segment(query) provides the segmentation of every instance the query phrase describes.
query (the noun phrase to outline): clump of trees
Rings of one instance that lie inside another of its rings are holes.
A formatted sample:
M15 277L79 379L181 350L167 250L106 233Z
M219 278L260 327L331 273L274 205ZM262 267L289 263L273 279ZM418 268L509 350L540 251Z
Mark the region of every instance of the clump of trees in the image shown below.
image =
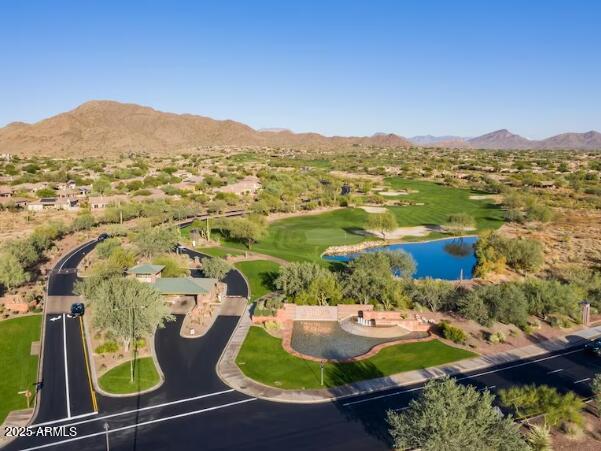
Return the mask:
M393 439L395 449L420 449L426 451L451 450L467 450L486 449L502 451L510 451L529 450L528 446L511 416L504 415L493 404L495 397L488 391L479 391L472 386L459 385L455 380L446 377L428 382L420 396L410 402L408 409L401 412L389 411L387 415L390 433Z
M539 199L533 196L520 193L516 191L512 191L504 196L504 203L507 208L505 216L507 221L523 223L536 221L546 223L552 221L555 215L552 209L546 205Z
M477 277L482 277L491 272L501 272L507 267L519 271L531 272L536 271L541 268L544 262L543 246L539 241L531 239L519 238L507 238L502 236L498 233L488 231L483 233L476 244L475 251L477 259L477 264L474 273Z
M145 257L150 258L159 254L163 254L172 251L179 241L179 231L176 227L162 226L153 227L147 224L131 235L131 239L133 243L137 248L139 253Z
M340 303L358 303L379 305L386 309L407 307L410 301L404 290L404 282L410 278L415 269L415 264L410 255L404 252L377 252L365 253L350 262L346 270L339 274L333 273L326 268L317 264L308 262L296 263L281 267L274 284L277 289L281 290L295 302L302 304L333 305Z
M0 284L6 289L10 290L23 284L31 279L33 269L44 257L44 253L52 247L55 241L63 236L68 230L62 222L51 222L47 224L36 228L29 237L21 239L7 241L0 246Z
M218 257L214 257L210 258L206 257L201 259L202 268L205 276L211 278L222 280L226 275L232 268L230 264L223 259Z

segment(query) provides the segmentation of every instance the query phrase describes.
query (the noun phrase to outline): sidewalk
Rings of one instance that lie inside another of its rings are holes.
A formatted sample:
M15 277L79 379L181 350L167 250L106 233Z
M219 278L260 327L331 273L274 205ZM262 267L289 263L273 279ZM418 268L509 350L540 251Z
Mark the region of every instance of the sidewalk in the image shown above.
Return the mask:
M490 367L536 357L548 353L580 345L585 341L601 334L601 326L584 329L565 336L543 341L539 343L515 349L511 351L468 359L445 365L419 370L405 372L383 377L325 389L297 390L288 390L267 386L257 382L245 376L234 362L251 325L252 325L248 308L241 318L216 367L217 373L223 382L232 388L253 397L278 402L301 403L313 403L326 402L347 397L367 394L393 388L421 383L442 376L470 372Z

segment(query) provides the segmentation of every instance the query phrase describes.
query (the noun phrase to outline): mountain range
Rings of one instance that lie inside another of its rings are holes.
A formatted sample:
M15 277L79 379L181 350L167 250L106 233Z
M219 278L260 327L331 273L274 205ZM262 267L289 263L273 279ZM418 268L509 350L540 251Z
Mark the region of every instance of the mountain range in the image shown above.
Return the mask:
M192 149L203 146L252 146L283 147L287 146L320 148L359 145L372 145L410 148L412 144L405 139L393 134L370 137L328 137L315 133L296 133L283 129L259 131L239 122L228 120L216 120L202 116L161 112L148 107L111 101L89 101L75 109L32 124L20 122L12 123L0 129L0 153L6 153L53 156L94 155L107 155L133 151L160 153Z
M278 128L256 130L242 123L230 120L217 120L202 116L161 112L148 107L111 101L89 101L70 111L56 115L33 124L14 122L0 129L0 153L51 156L49 157L115 155L123 152L140 151L151 153L163 153L190 150L205 146L244 146L322 148L337 148L355 146L371 146L408 148L418 146L457 147L489 149L601 149L601 134L595 131L584 133L565 133L539 141L529 140L504 129L473 138L466 138L455 136L418 136L409 140L392 133L377 133L371 136L356 137L326 136L316 133L294 133L288 129Z

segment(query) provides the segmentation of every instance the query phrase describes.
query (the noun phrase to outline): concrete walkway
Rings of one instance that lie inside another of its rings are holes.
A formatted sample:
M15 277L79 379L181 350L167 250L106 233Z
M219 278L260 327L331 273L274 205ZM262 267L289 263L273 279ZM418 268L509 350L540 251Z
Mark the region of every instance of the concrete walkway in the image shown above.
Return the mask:
M468 359L445 365L419 370L405 372L375 379L367 380L327 389L295 390L280 389L264 385L245 376L236 364L235 360L251 325L252 325L248 308L245 313L241 316L239 322L226 347L216 367L217 373L224 383L234 389L250 396L277 402L302 403L319 403L347 397L367 394L398 387L422 383L428 380L444 376L475 371L490 367L526 359L580 345L586 341L601 334L601 326L584 329L565 336L543 341L539 343L515 349L511 351Z

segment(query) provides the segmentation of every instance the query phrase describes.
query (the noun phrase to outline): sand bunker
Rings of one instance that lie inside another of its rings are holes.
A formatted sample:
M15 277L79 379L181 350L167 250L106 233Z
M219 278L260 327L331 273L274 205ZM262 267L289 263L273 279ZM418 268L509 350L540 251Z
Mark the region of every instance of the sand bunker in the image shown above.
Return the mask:
M501 203L502 201L502 195L496 194L488 194L486 195L471 195L470 194L469 199L474 200L491 200L495 202L496 203Z
M383 196L388 196L393 197L391 196L407 195L410 193L406 191L383 191L379 193L379 194Z
M438 232L442 231L442 227L438 226L416 226L412 227L401 227L394 230L386 233L384 238L388 240L395 239L400 239L406 236L414 236L421 237L429 235L431 232L438 231ZM375 236L382 237L382 232L373 230L368 230L368 232Z
M373 206L362 206L358 207L369 213L384 213L388 210L387 209L383 207Z

